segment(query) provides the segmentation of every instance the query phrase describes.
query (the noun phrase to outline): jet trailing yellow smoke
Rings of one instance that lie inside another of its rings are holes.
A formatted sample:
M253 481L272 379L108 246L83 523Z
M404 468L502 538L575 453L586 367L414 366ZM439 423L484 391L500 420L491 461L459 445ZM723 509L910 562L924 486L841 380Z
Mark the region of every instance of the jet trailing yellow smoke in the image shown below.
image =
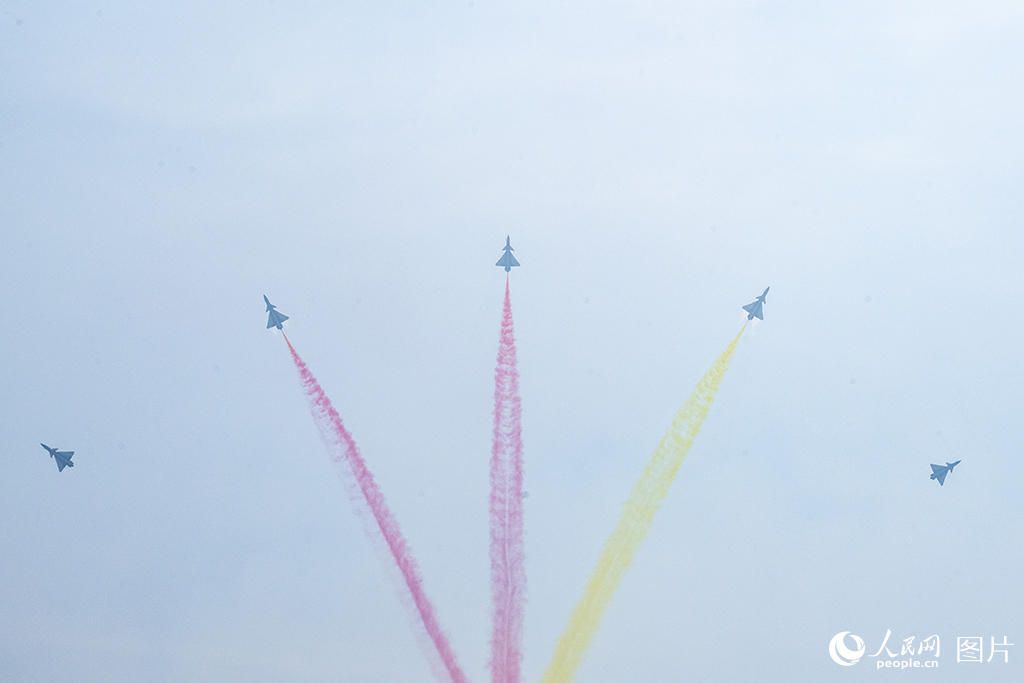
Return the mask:
M608 539L582 596L571 614L569 622L558 641L555 652L540 683L569 683L593 638L602 616L622 578L632 561L635 552L646 536L652 522L707 415L742 334L742 329L701 379L676 416L635 485L624 506L616 527Z

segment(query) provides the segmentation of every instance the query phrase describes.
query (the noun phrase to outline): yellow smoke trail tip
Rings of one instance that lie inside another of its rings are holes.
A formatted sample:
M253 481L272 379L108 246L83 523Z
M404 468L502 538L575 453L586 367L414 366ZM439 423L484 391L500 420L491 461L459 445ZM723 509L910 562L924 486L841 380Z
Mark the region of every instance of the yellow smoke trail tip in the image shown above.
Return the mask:
M596 566L587 584L583 595L573 610L568 623L557 643L555 652L540 683L569 683L593 638L602 616L632 559L635 552L646 536L652 522L707 415L745 327L740 332L706 372L674 418L669 430L660 442L625 503L616 527L606 542Z

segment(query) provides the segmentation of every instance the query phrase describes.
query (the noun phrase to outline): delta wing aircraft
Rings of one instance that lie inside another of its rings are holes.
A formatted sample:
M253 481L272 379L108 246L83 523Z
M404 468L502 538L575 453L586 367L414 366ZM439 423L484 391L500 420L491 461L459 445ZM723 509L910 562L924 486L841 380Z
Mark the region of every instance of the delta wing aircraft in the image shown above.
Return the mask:
M511 267L516 267L521 265L519 263L512 254L513 249L510 245L510 238L507 236L505 248L503 248L505 253L503 255L495 265L500 267L504 267L506 272L510 272Z
M750 320L756 317L761 320L763 320L763 304L766 303L766 296L770 288L769 286L755 301L742 307L748 314L747 319Z
M283 329L282 323L290 318L289 317L275 310L276 306L270 303L266 295L264 295L264 299L267 305L266 311L269 313L268 320L267 329L269 329L276 326L279 331Z
M935 465L937 464L931 464L932 472L930 479L939 481L940 486L944 485L944 481L946 477L961 460L951 463L947 462L945 466Z
M67 452L63 452L59 451L55 448L51 448L41 443L40 445L49 452L51 457L55 459L58 467L58 471L62 471L66 467L73 467L74 465L71 459L74 453L73 451Z

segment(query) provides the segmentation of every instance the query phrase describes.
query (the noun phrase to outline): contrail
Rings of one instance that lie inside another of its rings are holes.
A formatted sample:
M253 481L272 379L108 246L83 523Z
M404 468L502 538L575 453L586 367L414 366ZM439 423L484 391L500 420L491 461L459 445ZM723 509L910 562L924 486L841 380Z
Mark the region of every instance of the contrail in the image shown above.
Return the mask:
M679 411L635 485L623 508L615 529L607 540L582 597L572 612L568 624L557 642L555 652L540 683L569 683L590 644L599 625L602 616L622 578L632 561L635 552L646 536L653 520L708 413L742 334L742 329L704 375Z
M439 676L454 683L467 683L467 678L459 666L446 635L438 623L433 606L424 593L418 567L412 556L398 524L350 434L345 428L339 415L315 378L285 336L291 355L300 375L303 388L309 400L312 414L332 461L338 465L347 464L387 546L393 557L410 592L415 608L447 674Z
M495 380L493 438L490 465L490 549L493 620L490 664L493 683L520 683L521 650L526 582L524 562L523 492L523 448L521 438L521 412L515 342L509 287L507 279Z

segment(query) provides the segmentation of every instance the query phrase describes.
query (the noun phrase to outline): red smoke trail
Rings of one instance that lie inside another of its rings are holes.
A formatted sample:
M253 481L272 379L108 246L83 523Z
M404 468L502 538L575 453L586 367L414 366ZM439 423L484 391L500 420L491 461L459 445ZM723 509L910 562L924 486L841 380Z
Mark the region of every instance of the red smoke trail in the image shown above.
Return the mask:
M521 410L516 363L516 351L509 288L507 280L495 381L493 440L490 464L490 522L491 542L490 551L493 612L492 653L491 659L492 683L519 683L526 580L524 561L523 502L523 459L521 435Z
M328 449L332 461L339 465L343 462L348 464L359 488L395 561L410 592L415 607L452 683L467 683L467 679L458 664L446 635L437 622L433 606L424 593L418 567L410 552L399 526L350 434L345 428L339 415L310 371L285 336L294 362L299 372L304 390L309 400L314 420Z

